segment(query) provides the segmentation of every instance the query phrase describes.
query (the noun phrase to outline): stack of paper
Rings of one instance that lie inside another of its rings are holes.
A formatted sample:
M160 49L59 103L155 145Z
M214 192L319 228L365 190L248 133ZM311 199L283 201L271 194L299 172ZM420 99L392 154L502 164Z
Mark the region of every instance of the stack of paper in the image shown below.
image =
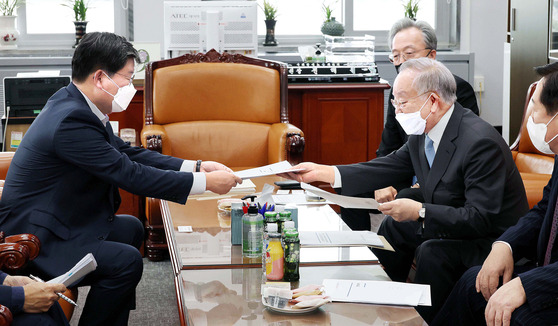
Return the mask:
M74 267L64 274L57 277L47 282L48 283L62 283L67 287L69 286L96 269L97 265L96 261L94 257L91 253L89 253L81 259Z
M318 231L312 232L300 232L299 235L300 242L302 246L317 247L330 247L353 246L371 246L383 248L385 246L376 233L369 231Z
M323 283L326 295L331 297L332 301L380 304L418 306L418 305L427 306L431 306L431 297L429 285L384 281L341 280L335 279L324 279Z

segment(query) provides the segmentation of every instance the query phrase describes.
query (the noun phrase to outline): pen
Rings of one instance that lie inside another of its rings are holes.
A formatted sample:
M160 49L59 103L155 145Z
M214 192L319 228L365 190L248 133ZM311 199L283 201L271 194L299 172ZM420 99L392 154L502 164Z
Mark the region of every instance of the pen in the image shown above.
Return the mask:
M69 303L77 307L77 304L72 300L66 296L61 293L57 292L56 294L61 298L68 302ZM45 283L42 279L33 275L29 275L30 278L38 282Z

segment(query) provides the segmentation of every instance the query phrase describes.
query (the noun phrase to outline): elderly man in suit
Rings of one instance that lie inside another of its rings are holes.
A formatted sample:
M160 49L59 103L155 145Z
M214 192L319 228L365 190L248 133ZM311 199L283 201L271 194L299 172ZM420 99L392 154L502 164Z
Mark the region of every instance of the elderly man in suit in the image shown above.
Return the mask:
M388 43L391 51L389 58L398 73L401 64L410 59L424 57L436 59L437 51L437 37L434 29L425 21L414 21L408 18L402 18L393 24L389 34ZM381 142L377 151L377 157L383 157L402 147L409 137L396 119L396 110L391 101L394 97L392 88L390 92L385 125L382 134ZM479 116L479 110L474 90L468 82L453 74L456 84L456 100L462 107L467 108ZM371 230L371 222L368 210L345 209L341 208L341 215L344 221L354 230ZM421 192L411 187L411 180L402 184L394 185L378 191L377 195L392 199L396 196L400 198L411 198L422 202ZM359 197L373 197L375 193L358 194Z
M522 181L506 143L493 127L468 110L455 102L455 79L443 64L428 58L419 58L403 63L394 84L394 103L398 120L409 136L409 140L403 147L387 156L362 163L335 167L308 163L303 163L295 167L306 169L298 174L290 173L290 177L306 182L322 181L331 183L341 194L351 196L407 181L416 175L424 201L420 202L410 199L397 199L381 204L378 209L387 215L381 226L378 233L385 236L396 251L373 250L393 281L406 281L412 262L416 257L416 283L430 284L432 293L432 307L416 307L419 312L427 322L431 320L462 273L485 258L493 241L509 227L515 224L520 216L529 209Z
M518 221L517 225L510 228L495 241L489 254L482 266L473 267L465 273L456 285L447 301L432 325L536 325L556 325L558 321L558 240L556 236L558 225L558 166L556 157L551 179L544 189L542 200ZM536 68L537 73L542 76L529 103L531 115L528 119L527 128L531 141L539 151L549 154L558 154L558 76L558 63L554 63ZM514 263L524 257L530 259L532 263L514 266Z
M50 279L64 273L88 253L92 253L97 261L97 269L82 280L78 285L91 285L80 321L80 325L127 325L129 311L135 307L135 289L141 278L143 266L139 248L143 240L143 225L136 217L125 215L115 215L120 203L118 187L136 194L185 203L189 194L201 193L207 190L222 194L227 192L241 180L223 165L215 162L187 161L129 145L115 136L108 120L108 114L125 110L136 91L132 83L135 64L139 57L133 46L122 37L111 33L89 33L82 39L72 58L72 83L52 96L30 127L14 156L5 181L4 190L0 203L0 227L8 234L31 233L37 236L42 244L40 255L29 264L30 271L44 279Z

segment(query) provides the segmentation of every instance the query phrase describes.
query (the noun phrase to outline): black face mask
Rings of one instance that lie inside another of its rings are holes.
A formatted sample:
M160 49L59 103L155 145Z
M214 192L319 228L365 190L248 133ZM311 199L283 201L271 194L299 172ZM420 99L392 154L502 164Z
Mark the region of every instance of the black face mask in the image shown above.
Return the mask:
M399 72L399 68L401 67L401 64L397 65L394 65L395 69L398 75Z

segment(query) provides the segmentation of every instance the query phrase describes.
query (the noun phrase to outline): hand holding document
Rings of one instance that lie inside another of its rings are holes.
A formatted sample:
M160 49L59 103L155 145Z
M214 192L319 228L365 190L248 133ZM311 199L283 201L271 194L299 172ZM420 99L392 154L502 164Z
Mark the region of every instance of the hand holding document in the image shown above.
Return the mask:
M96 269L97 265L96 261L94 257L91 253L89 253L81 259L78 263L67 272L55 278L48 281L47 283L59 283L63 284L67 287L74 283L80 279Z
M294 172L303 171L303 169L291 169L292 165L287 161L280 162L256 168L239 171L233 173L242 179L248 179L252 178L265 176L272 175L289 172Z
M332 301L380 304L418 306L418 305L427 306L431 306L431 294L429 285L384 281L341 280L335 279L324 279L323 283L326 295L331 297Z
M324 198L342 207L347 208L370 209L378 209L378 202L372 198L350 197L331 193L318 188L306 183L301 183L301 187L307 191Z

